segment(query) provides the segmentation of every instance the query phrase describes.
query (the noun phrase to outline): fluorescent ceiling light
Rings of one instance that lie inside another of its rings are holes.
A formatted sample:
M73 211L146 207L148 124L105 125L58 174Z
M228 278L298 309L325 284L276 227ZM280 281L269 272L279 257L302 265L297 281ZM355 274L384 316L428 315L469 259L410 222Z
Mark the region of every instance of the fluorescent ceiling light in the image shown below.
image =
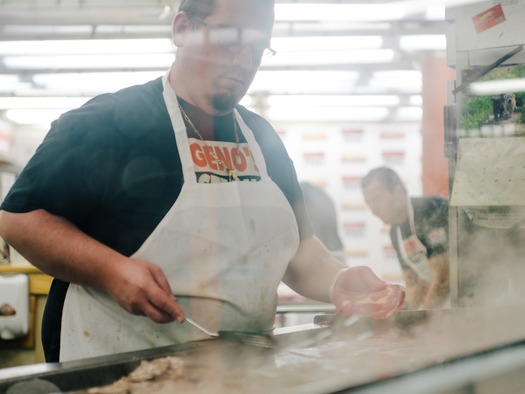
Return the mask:
M137 69L146 68L168 68L174 60L174 55L170 54L166 54L130 55L103 55L99 56L91 55L75 55L69 56L65 55L51 56L8 56L4 58L4 64L9 69L35 70L54 69L58 70L65 69L84 69L89 68L93 69L122 68L132 68Z
M89 40L59 40L5 41L0 41L0 54L5 55L44 55L48 56L53 55L71 55L106 54L111 55L145 53L150 54L169 53L174 51L173 45L170 39L93 39Z
M479 82L475 82L470 84L469 88L469 92L475 95L491 95L504 94L510 92L525 92L525 79L507 79L505 80L499 80Z
M396 109L394 117L396 121L420 121L422 118L422 108L418 107L400 107Z
M409 97L409 101L410 105L417 106L422 106L423 104L423 100L421 95L412 95Z
M379 80L396 80L400 81L409 80L422 80L422 75L421 71L417 70L387 70L385 71L377 71L373 73L373 78Z
M13 25L7 24L2 27L3 32L12 35L34 36L35 35L53 35L60 36L64 34L79 34L90 36L93 32L93 26L89 25L75 25L67 26L45 25Z
M309 33L316 32L320 35L326 35L328 31L333 32L344 31L342 32L355 31L372 31L383 32L391 29L391 24L388 22L376 22L354 21L351 24L346 21L305 21L293 25L293 35L300 36L302 32L308 32ZM290 23L281 21L281 24L277 20L273 31L275 37L286 36L290 35Z
M86 97L0 97L0 110L4 109L56 109L75 108L79 107L90 99Z
M354 107L350 109L347 107L325 107L313 106L309 107L299 106L274 106L269 108L268 116L271 121L299 121L303 122L314 121L376 121L383 120L387 117L389 112L388 108L380 107Z
M15 75L5 74L0 74L0 92L11 92L15 91L19 89L27 89L31 87L31 83L27 82L21 82L19 76Z
M384 3L368 4L363 0L363 4L330 4L316 3L300 4L296 3L276 4L275 9L276 22L297 21L307 22L310 21L356 21L360 22L383 21L396 21L404 19L408 16L421 13L430 19L444 18L442 9L445 7L454 7L467 4L477 3L481 0L416 0L398 1L390 3ZM440 7L439 12L436 7Z
M275 4L275 15L276 21L339 21L343 20L348 21L371 21L394 20L401 20L406 14L406 10L404 6L396 4L300 4L295 3L291 4Z
M38 74L34 75L33 80L36 86L58 93L64 93L71 92L67 95L82 94L92 95L103 92L109 92L133 85L145 83L162 76L164 72L107 72L97 73L94 72L90 73L67 73L45 74ZM31 93L20 92L19 95Z
M313 36L309 37L278 37L272 39L272 47L280 54L283 52L301 52L335 51L353 49L377 49L382 47L383 41L382 36L340 36L336 37L324 36Z
M40 109L33 109L29 110L23 109L15 110L15 109L6 111L5 116L8 120L16 124L21 125L31 125L40 126L48 128L53 120L57 119L59 116L67 110L67 108L63 109L56 109L52 110Z
M390 71L378 71L373 74L373 76L369 82L369 87L380 88L385 90L394 89L398 91L409 93L420 92L422 87L422 79L421 72L417 70L392 70Z
M314 92L329 94L348 93L355 85L356 80L360 77L358 71L315 71L301 70L279 71L270 71L262 70L257 73L253 82L248 92L250 94L256 94L256 92L272 92L272 94L307 94Z
M98 25L96 28L96 34L102 36L110 34L121 34L125 33L136 34L140 33L166 35L170 37L171 35L171 24L167 24L165 25L124 25L126 26L118 25ZM170 41L171 43L171 39L164 39Z
M375 79L369 81L368 87L372 88L374 92L381 92L394 90L400 93L408 93L408 94L420 92L422 87L421 81L413 80L387 80L383 79L381 80Z
M371 95L367 96L339 95L271 95L268 99L268 105L273 106L318 106L322 107L331 106L339 107L374 106L397 106L400 102L399 96L393 95Z
M421 50L446 50L446 36L443 34L434 34L430 35L409 35L401 36L399 45L401 49L410 51Z
M286 52L280 53L264 62L264 66L282 66L329 65L359 64L380 63L389 63L393 61L395 53L390 49L379 49L375 50L364 50L330 51L322 50L314 52Z

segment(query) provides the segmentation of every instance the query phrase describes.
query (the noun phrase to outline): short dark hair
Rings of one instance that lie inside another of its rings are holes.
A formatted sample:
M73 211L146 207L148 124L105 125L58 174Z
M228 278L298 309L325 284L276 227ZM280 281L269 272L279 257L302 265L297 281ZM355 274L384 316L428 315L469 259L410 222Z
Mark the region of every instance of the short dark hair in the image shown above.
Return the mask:
M203 19L207 17L213 13L216 5L216 0L181 0L178 11L184 11L187 15ZM267 3L274 5L274 0L267 0Z
M393 191L398 184L405 192L406 189L398 174L390 168L386 167L378 167L371 170L366 176L362 178L361 183L361 188L364 188L374 181L377 181L382 183L387 187L389 191Z
M216 0L182 0L179 6L178 12L183 11L189 16L197 17L203 19L212 14L214 10L215 6Z

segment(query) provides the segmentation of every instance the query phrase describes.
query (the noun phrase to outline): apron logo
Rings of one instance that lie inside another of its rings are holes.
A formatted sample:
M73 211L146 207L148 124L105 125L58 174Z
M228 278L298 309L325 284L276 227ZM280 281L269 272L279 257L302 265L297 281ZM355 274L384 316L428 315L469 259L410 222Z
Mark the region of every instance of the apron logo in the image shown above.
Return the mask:
M241 143L238 150L235 143L218 141L208 141L207 143L217 157L229 168L235 169L240 180L245 181L258 181L261 179L260 174L247 143ZM229 178L227 170L215 159L206 146L199 140L190 138L190 149L191 155L194 165L198 183L208 183L229 182Z

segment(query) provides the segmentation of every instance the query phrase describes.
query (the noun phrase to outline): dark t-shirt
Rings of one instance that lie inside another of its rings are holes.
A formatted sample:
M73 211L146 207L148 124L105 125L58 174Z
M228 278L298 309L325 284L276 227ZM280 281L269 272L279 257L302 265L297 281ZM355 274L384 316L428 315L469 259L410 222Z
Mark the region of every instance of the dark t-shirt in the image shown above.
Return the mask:
M414 223L417 237L427 250L427 257L430 258L448 251L448 203L446 199L436 196L431 197L411 198L414 211ZM404 261L401 256L397 236L397 226L393 225L390 230L390 237L402 269L411 269ZM411 230L408 220L400 226L402 240L411 235Z
M143 85L130 87L114 93L97 96L78 109L67 112L51 125L51 129L9 192L1 206L2 210L19 213L42 209L67 219L91 237L127 256L131 256L143 243L172 206L181 191L183 180L182 168L172 126L162 95L162 80L159 78ZM305 211L303 198L293 165L278 135L266 120L238 105L241 116L253 133L263 153L269 175L285 195L295 213L301 239L313 234ZM43 321L43 340L47 361L58 361L61 315L68 284L55 279L50 290Z

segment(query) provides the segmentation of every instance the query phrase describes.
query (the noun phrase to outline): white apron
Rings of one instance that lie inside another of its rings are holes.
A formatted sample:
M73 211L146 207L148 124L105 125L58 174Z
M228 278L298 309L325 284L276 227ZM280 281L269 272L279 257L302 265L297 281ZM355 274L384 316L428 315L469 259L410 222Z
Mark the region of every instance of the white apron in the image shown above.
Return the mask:
M396 227L397 244L399 245L400 255L405 264L412 268L416 273L420 279L428 283L432 282L433 273L428 260L426 247L421 242L417 236L415 228L413 206L409 197L407 199L407 205L408 219L411 233L409 237L403 239L401 233L400 226Z
M203 184L197 183L184 123L179 110L175 93L167 81L169 72L164 78L164 99L169 112L183 168L184 182L179 197L166 215L133 257L149 260L162 268L168 279L171 287L186 315L211 330L269 330L273 328L277 298L277 288L289 262L297 252L299 237L295 216L285 196L267 174L265 161L253 134L236 111L235 115L241 131L249 145L261 177L260 182L238 182ZM150 348L209 338L187 323L157 324L145 317L131 315L117 305L106 293L71 283L67 292L62 320L60 361L65 361Z

